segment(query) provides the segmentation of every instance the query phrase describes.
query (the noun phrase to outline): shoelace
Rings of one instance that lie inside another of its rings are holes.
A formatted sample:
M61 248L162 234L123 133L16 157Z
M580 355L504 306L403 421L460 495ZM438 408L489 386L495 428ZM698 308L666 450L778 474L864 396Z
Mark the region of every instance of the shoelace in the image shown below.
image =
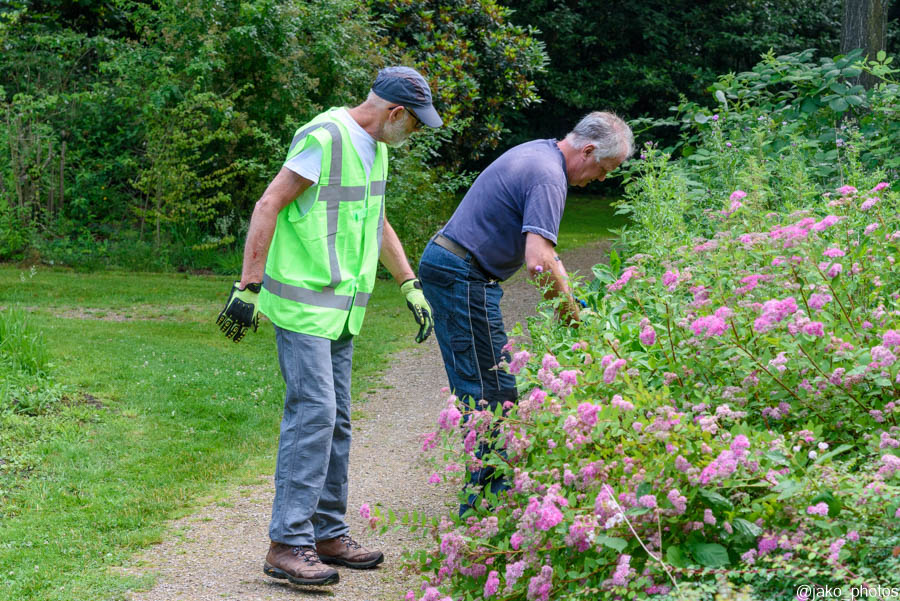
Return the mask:
M293 547L292 553L303 559L307 564L313 565L321 563L317 553L313 548L309 547L305 548L301 547Z
M362 549L361 545L354 540L348 535L340 535L340 540L349 547L356 549Z

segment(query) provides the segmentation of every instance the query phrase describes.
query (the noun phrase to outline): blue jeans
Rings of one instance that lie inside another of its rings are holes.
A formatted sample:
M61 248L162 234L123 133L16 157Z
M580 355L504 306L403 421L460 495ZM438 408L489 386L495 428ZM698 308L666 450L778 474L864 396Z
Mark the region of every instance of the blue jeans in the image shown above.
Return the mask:
M347 533L349 529L344 520L347 506L349 459L351 438L350 407L350 393L353 344L349 335L336 341L286 330L275 326L280 367L286 384L285 404L281 427L275 477L275 495L269 532L272 541L295 546L312 546L319 540L334 538Z
M481 269L470 254L462 258L430 241L420 260L418 272L424 295L432 307L434 316L434 332L440 348L451 390L471 409L476 409L478 401L485 400L492 411L498 404L518 399L515 376L495 366L503 359L510 361L509 353L502 350L508 341L499 305L503 292L499 284ZM493 478L494 468L486 467L470 474L470 483L481 489L490 482L490 490L495 494L509 487L502 478ZM476 457L480 458L496 449L483 442L476 451ZM460 516L475 502L478 493L472 493L460 509Z

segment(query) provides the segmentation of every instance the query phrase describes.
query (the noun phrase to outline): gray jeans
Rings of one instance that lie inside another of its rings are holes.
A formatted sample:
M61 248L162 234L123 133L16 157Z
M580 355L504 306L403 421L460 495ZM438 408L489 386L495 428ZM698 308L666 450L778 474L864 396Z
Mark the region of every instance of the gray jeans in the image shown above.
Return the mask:
M353 349L352 336L336 341L286 330L275 326L280 367L286 384L286 391L275 476L275 495L269 532L271 541L298 546L314 545L315 541L337 537L348 532L349 528L344 520L347 505L349 456L351 440L350 405L351 370Z

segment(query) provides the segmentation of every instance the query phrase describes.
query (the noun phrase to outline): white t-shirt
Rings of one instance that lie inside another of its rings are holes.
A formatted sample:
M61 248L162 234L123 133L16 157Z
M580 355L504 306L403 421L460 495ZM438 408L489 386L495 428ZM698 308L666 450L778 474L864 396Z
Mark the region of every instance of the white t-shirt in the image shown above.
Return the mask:
M368 179L375 158L376 150L376 140L356 122L345 108L341 108L334 114L346 127L350 135L351 141L363 164ZM313 144L285 162L284 166L292 171L316 184L321 172L322 148L317 144Z

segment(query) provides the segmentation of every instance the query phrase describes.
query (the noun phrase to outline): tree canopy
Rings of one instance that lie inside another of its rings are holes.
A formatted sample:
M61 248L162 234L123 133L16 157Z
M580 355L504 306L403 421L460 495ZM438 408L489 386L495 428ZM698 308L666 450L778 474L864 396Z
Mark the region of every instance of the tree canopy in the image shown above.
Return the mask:
M328 106L353 104L362 99L380 66L404 63L420 69L430 82L447 127L417 136L419 140L397 154L390 198L399 214L396 227L424 240L452 207L459 187L499 152L527 138L561 136L587 111L607 107L629 118L666 116L671 105L702 99L718 74L748 70L769 48L780 54L815 47L823 57L838 53L842 16L840 0L708 0L703 2L646 0L631 2L528 0L509 8L496 0L254 0L235 4L211 0L83 0L10 0L0 10L0 259L34 258L76 264L105 253L107 263L123 263L114 250L142 248L156 267L199 267L233 271L252 206L282 162L286 146L297 127ZM887 52L896 46L897 5L887 16ZM230 250L234 261L218 264L221 249Z

